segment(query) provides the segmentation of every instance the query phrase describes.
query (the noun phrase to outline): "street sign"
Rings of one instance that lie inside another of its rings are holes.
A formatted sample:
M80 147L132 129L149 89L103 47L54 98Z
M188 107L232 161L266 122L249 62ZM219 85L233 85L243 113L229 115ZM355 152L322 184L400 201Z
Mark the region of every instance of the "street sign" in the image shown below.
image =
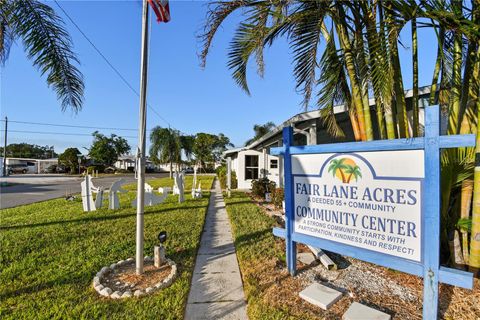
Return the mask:
M274 228L273 234L286 239L287 268L293 276L296 272L296 242L301 243L345 255L424 278L423 319L437 319L438 303L438 282L445 283L471 289L473 285L473 273L439 266L440 242L440 148L475 146L475 135L458 135L440 136L439 131L439 106L426 107L425 136L417 138L302 146L293 146L293 129L287 126L283 131L283 147L271 148L271 155L283 155L285 186L286 229Z

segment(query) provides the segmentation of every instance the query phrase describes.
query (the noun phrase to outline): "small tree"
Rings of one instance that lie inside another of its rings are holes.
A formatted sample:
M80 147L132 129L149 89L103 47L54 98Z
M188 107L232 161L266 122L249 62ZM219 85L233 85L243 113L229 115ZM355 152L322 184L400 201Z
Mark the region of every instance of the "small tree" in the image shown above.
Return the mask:
M195 141L193 147L193 152L195 156L197 161L202 167L205 163L218 161L221 159L221 155L227 148L227 146L233 146L228 137L227 137L221 133L218 136L216 135L205 133L198 133L195 138Z
M205 163L210 162L214 160L213 155L213 151L215 147L216 140L216 136L211 134L205 133L198 133L195 138L195 140L193 148L193 152L197 161L202 168Z
M70 173L74 173L78 171L78 156L81 152L76 148L67 148L63 153L59 155L58 160L59 164L63 165L70 170Z
M125 139L114 134L112 134L108 137L96 131L92 134L94 138L92 145L89 150L89 155L96 163L100 163L106 165L113 165L118 158L120 156L128 153L131 149L128 143Z

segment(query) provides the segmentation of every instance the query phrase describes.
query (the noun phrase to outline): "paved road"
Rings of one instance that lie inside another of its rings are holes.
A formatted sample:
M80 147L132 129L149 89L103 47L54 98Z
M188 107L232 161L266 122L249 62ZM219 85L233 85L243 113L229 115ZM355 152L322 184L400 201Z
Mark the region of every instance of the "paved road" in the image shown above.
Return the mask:
M63 197L67 194L80 193L80 184L83 178L58 175L26 175L13 175L6 178L1 178L0 181L14 184L6 187L0 187L0 209L8 208L56 198ZM127 183L131 183L135 181L134 176L130 175L122 176L118 176L95 178L93 180L95 186L101 186L108 189L113 181L123 178ZM147 174L147 179L158 178L168 176L168 173L161 173L157 174Z

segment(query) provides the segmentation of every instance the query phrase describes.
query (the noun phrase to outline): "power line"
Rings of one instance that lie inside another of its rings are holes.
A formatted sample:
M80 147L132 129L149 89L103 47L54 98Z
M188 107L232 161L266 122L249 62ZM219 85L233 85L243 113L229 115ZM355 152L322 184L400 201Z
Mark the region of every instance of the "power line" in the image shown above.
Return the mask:
M60 135L83 136L92 136L92 134L78 133L74 133L54 132L37 131L17 130L8 130L9 134L11 132L18 133L22 133L41 134ZM127 138L137 138L137 136L122 136L120 137Z
M19 121L9 120L9 122L14 123L24 124L37 125L45 126L66 127L76 128L95 129L110 130L127 131L136 131L136 129L124 128L104 127L87 126L75 125L59 124L47 123L35 122ZM0 120L0 121L5 122L5 120Z
M123 131L137 131L137 129L129 128L106 127L90 126L79 125L61 124L55 123L35 122L12 120L8 120L9 123L13 123L31 125L45 126L62 127L72 128L93 129L102 130ZM152 128L146 130L149 131L149 132L155 130ZM0 122L5 122L5 120L0 118ZM181 132L181 134L188 135L182 132ZM65 133L59 133L62 134L67 134ZM15 131L9 130L10 131L14 132ZM88 134L86 135L90 135L92 134Z
M140 96L138 92L126 79L118 70L108 59L96 46L82 30L69 15L58 2L57 0L54 0L56 4L65 15L76 28L102 58L119 77L135 94L138 98ZM162 120L170 126L171 126L169 122L163 117L147 102L147 107Z

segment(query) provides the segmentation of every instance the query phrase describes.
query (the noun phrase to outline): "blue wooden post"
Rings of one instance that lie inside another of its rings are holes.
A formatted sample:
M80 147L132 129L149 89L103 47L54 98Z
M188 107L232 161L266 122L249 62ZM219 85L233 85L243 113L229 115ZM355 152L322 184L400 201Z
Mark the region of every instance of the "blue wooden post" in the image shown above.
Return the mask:
M293 185L292 164L290 148L293 142L293 127L285 127L283 131L284 163L285 194L285 210L286 238L287 268L293 277L296 273L296 244L292 239L294 219L294 194Z
M439 124L440 115L438 106L431 106L426 108L425 135L425 172L424 189L429 191L423 197L424 219L423 217L424 229L423 250L424 280L423 319L437 319L438 305L439 258L440 246L439 240L440 238L440 151L439 138L440 122Z

